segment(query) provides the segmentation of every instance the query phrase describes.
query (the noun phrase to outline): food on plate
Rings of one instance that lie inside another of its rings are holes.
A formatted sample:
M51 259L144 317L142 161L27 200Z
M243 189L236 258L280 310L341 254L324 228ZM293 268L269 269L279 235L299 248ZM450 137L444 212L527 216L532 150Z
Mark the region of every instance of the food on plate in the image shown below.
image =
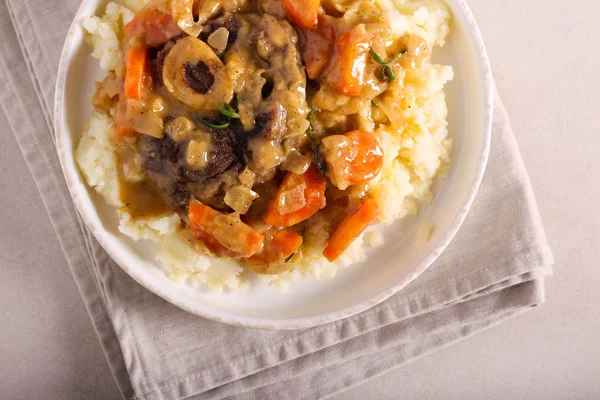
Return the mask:
M331 277L342 267L365 259L365 248L383 244L380 227L417 212L419 201L430 201L432 181L448 167L451 144L447 131L444 84L453 78L452 68L430 62L436 46L443 46L451 16L443 3L404 0L119 0L108 3L102 17L92 16L84 21L87 39L106 74L92 98L93 114L76 150L76 160L88 184L118 210L121 232L136 240L150 240L161 244L157 258L170 278L195 284L205 283L216 290L245 288L252 272L285 290L288 282L300 276Z

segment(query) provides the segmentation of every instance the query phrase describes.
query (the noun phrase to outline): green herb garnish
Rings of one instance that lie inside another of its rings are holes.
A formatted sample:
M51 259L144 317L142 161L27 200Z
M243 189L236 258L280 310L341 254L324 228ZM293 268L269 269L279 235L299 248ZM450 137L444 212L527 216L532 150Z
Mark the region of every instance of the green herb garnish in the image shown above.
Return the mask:
M321 144L317 145L314 152L313 161L317 168L321 171L321 176L317 180L321 180L325 175L327 171L327 165L320 153L320 148Z
M220 130L221 129L225 129L229 127L231 121L228 121L222 124L218 124L212 123L202 118L196 114L195 119L202 124L209 128L214 129Z
M371 105L374 107L379 107L378 103L377 103L373 100L371 100Z
M388 65L393 63L398 59L401 54L405 54L402 52L401 52L394 58L391 61L387 62L372 49L374 48L370 48L369 50L370 54L376 62L382 65Z
M383 65L387 65L389 63L387 62L372 49L374 48L369 48L369 52L373 59L378 63Z
M224 101L219 104L218 103L218 108L221 113L226 116L233 119L239 119L240 115L234 110L234 108Z
M373 47L368 50L375 61L383 66L380 72L380 79L384 81L392 82L395 78L396 74L390 64L394 63L400 56L400 55L404 54L408 51L406 50L401 51L395 58L388 62L386 61L373 50Z
M306 132L307 136L314 142L316 142L316 140L313 135L313 129L310 125Z
M396 74L392 67L388 65L384 65L381 70L380 73L380 79L384 81L392 82L395 78Z
M289 263L292 260L296 253L293 253L285 259L285 263Z
M311 119L313 112L313 110L310 110L307 116L307 120L311 123L306 131L306 135L314 142L316 142L316 140L314 137L313 133L313 129Z

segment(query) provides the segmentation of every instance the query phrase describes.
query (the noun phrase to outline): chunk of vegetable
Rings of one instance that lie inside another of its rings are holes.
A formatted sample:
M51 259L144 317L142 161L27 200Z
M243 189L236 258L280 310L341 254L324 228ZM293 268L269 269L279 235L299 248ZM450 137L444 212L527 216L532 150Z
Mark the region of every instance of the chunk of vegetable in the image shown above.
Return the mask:
M303 53L303 57L306 67L307 76L311 79L316 79L325 69L329 62L334 49L335 41L335 30L333 26L324 15L320 15L318 21L318 29L306 32L306 44Z
M181 29L190 36L194 37L198 37L202 30L203 25L210 19L220 13L228 13L238 10L246 4L247 0L170 0L171 12L176 22Z
M373 133L365 131L355 130L342 135L333 135L323 138L321 145L321 150L327 163L327 173L332 183L342 190L345 190L348 186L366 182L377 176L381 169L383 164L383 150L376 137Z
M165 125L165 133L170 136L176 141L182 141L188 139L196 127L193 121L187 117L183 116L179 116L172 120L168 121Z
M172 0L171 4L172 12L175 17L175 20L180 29L190 36L195 37L199 36L202 30L202 25L205 21L195 21L193 9L194 7L194 0Z
M138 133L134 130L125 126L121 125L117 125L116 128L116 132L118 136L136 136L137 134Z
M287 259L298 251L303 242L303 236L295 232L287 230L277 230L270 235L267 233L263 248L260 252L248 259L248 262L252 264L275 264L284 263Z
M326 179L321 179L321 173L313 164L306 173L299 175L290 172L284 179L269 207L265 215L264 220L268 224L279 227L288 227L308 219L325 205L325 199Z
M213 253L219 256L226 257L235 258L239 258L239 254L230 250L224 246L216 239L208 233L202 230L198 229L194 230L192 229L198 240L209 250Z
M320 0L282 0L283 7L287 14L294 23L301 28L311 30L316 29L318 25L318 15L320 4Z
M135 45L130 48L126 64L126 71L124 84L125 96L128 99L141 100L146 92L151 86L150 66L147 54L146 47L142 45Z
M219 51L223 51L227 48L229 36L229 31L224 27L219 28L208 37L207 42L210 46Z
M328 81L339 93L349 96L356 96L360 94L363 86L368 53L372 36L368 31L365 24L359 24L349 31L341 35L337 41L337 51L332 62L335 67L328 77Z
M248 225L242 222L238 216L234 214L224 214L217 211L196 201L191 201L188 216L190 224L190 228L197 236L199 240L205 244L208 249L221 256L226 256L234 258L248 258L255 254L260 248L263 242L264 236Z
M400 62L403 68L408 69L415 69L420 68L424 60L429 54L427 43L423 38L417 35L405 35L400 38L400 43L404 46L404 50L401 52L402 56Z
M335 261L351 244L354 240L368 228L375 220L379 212L379 208L377 204L373 199L367 198L361 205L342 222L330 238L328 244L323 253L324 256L331 262Z
M248 210L252 204L255 199L259 197L258 194L247 187L242 185L237 185L227 190L224 198L224 202L229 206L236 212L241 214L245 214Z
M118 95L118 99L115 103L114 119L115 125L116 134L119 136L134 136L138 134L131 125L131 121L127 117L127 102L122 92L121 94Z
M135 14L134 18L123 28L127 39L129 40L140 35L144 35L144 41L149 46L158 46L166 42L177 35L181 34L181 30L175 22L172 16L156 9L154 4L151 3Z

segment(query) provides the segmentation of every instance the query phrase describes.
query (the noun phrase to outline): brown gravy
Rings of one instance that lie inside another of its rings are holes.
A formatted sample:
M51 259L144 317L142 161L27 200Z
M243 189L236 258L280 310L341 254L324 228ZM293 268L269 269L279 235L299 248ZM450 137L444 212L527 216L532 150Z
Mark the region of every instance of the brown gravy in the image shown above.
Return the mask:
M125 181L124 179L119 179L121 201L124 205L123 209L129 213L133 218L156 217L167 216L173 213L172 209L159 193L157 189L148 181L134 183Z

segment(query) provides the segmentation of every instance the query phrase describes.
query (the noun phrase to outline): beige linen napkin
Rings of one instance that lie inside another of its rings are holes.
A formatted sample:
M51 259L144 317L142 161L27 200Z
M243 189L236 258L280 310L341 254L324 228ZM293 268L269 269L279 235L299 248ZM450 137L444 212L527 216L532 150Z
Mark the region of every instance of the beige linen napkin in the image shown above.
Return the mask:
M496 101L490 162L478 196L462 229L441 258L413 283L385 302L356 316L320 327L292 332L261 331L229 326L195 317L167 303L134 282L110 259L82 223L69 197L55 152L52 128L53 91L61 47L69 25L79 4L78 0L6 0L0 4L0 71L3 83L0 92L0 103L9 119L11 129L31 170L119 387L125 397L134 399L223 398L321 398L359 383L429 352L434 351L540 304L544 298L544 277L551 273L552 256L548 247L529 182L501 102Z

